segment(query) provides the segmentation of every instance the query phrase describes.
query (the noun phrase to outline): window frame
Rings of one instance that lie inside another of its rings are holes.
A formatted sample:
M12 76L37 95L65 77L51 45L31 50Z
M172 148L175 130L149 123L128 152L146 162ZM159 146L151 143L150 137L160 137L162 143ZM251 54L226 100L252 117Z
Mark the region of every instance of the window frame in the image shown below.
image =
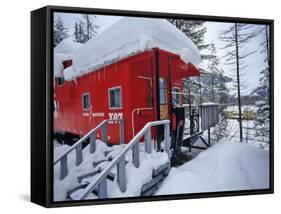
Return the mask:
M162 105L167 105L167 92L166 79L163 77L159 77L159 104ZM161 90L164 90L164 103L161 103L161 95L160 97ZM160 80L163 80L164 82L164 88L161 89L160 86Z
M174 93L173 95L174 89L178 89L178 92L180 93L180 87L176 86L173 86L172 89L172 102L174 99L173 100ZM181 105L181 98L180 94L177 94L179 95L179 104L176 105ZM174 106L174 103L173 104Z
M91 99L90 92L86 92L82 94L81 93L82 103L82 110L85 111L89 111L91 108L91 101L90 97ZM89 98L89 107L88 108L84 108L84 96L88 96Z
M65 80L64 77L56 77L57 82L56 80L57 84L58 85L56 86L61 87L65 84ZM59 84L59 79L63 79L63 83L61 84Z
M108 103L109 109L121 109L123 108L122 95L122 86L117 86L109 88L108 89ZM111 101L110 92L114 90L117 90L115 89L120 89L120 107L112 107L111 105Z

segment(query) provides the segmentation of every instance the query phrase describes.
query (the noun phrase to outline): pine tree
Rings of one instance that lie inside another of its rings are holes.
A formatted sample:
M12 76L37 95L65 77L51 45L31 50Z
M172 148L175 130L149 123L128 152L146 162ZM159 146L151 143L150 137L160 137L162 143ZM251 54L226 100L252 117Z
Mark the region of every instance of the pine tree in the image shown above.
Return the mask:
M75 23L74 37L74 41L76 42L80 42L79 37L80 39L79 34L79 25L77 21Z
M82 21L78 21L75 23L75 27L74 34L75 42L82 43L86 42L85 41L85 37L84 24Z
M269 95L270 95L269 87L270 83L270 55L269 34L269 26L267 25L262 27L260 32L263 33L263 40L261 44L262 48L261 54L262 52L264 55L264 59L265 65L264 69L260 72L262 76L259 81L260 81L260 85L254 91L254 93L260 96L261 98L262 99L256 102L257 110L257 115L255 123L256 133L257 136L262 137L263 140L269 140L269 135L270 135L269 131L270 105Z
M96 29L98 29L98 26L94 24L94 20L95 16L87 14L84 14L83 17L85 21L85 27L86 25L85 34L85 41L87 41L91 39L97 32L96 33Z
M219 120L220 120L213 133L217 137L217 141L218 141L222 138L228 137L229 135L229 133L227 129L228 125L228 121L226 116L227 116L225 111L227 106L226 104L229 102L229 90L226 85L226 83L231 81L233 80L225 76L224 75L224 71L221 69L219 69L218 72L215 77L216 87L216 92L218 95L218 103L220 104L219 108L220 114Z
M53 38L53 43L54 47L63 40L69 37L68 32L68 30L65 26L61 17L59 16L55 19L54 23Z
M208 72L203 74L201 78L202 82L202 89L203 87L202 97L203 101L211 102L220 104L219 109L220 118L219 122L215 127L212 134L216 137L216 141L219 141L221 138L228 137L229 134L227 130L227 126L228 122L225 113L226 103L228 103L229 90L227 88L225 83L232 80L228 78L224 75L224 70L220 68L220 61L218 57L215 45L211 44L209 48L210 50L210 56L206 68Z
M186 35L191 39L198 48L200 51L201 58L202 60L206 60L210 58L211 57L210 54L203 53L204 50L208 50L210 48L211 44L206 44L205 39L205 34L207 31L206 26L204 26L205 21L193 20L170 19L169 19L168 21L169 21L173 24Z
M214 57L210 55L209 47L210 49L211 44L206 44L205 41L205 34L207 31L206 26L204 26L205 21L190 20L172 19L167 20L169 21L173 24L186 35L191 39L198 48L200 52L201 60L204 61L212 58ZM184 80L183 81L183 91L185 92L184 99L190 104L195 103L200 104L198 103L202 103L201 91L203 91L204 92L206 88L204 84L202 84L201 79L200 77L191 77ZM203 64L201 63L199 68L200 72L205 72L205 70L201 65Z
M208 73L210 73L209 83L208 85L212 87L207 91L210 91L207 96L211 98L210 101L213 102L218 102L218 100L216 97L217 91L217 86L218 80L217 82L218 75L220 71L219 66L219 60L217 56L217 52L214 44L211 44L209 48L210 50L210 55L209 55L207 67Z
M239 23L235 23L230 25L230 27L222 32L220 38L220 39L227 44L222 48L226 51L226 55L224 57L226 61L225 65L235 66L236 74L237 99L238 103L238 114L239 130L240 140L242 143L243 139L242 114L241 107L242 103L241 102L241 86L242 88L241 79L241 72L248 66L245 63L245 59L250 55L251 55L257 51L247 51L245 47L247 43L251 41L251 39L256 36L256 32L253 26L248 24Z
M83 20L79 20L79 21L75 23L75 28L74 33L75 41L81 43L85 43L95 36L97 32L96 30L98 29L98 25L94 24L95 15L84 14L82 16Z
M78 29L78 41L76 42L83 43L84 43L84 37L85 33L84 32L83 24L80 20L79 22Z

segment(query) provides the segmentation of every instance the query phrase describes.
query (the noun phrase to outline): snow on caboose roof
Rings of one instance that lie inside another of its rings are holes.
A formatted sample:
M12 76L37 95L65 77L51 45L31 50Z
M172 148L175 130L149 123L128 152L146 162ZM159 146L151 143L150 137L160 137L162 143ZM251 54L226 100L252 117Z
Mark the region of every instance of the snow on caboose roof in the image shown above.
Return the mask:
M54 49L54 52L55 54L58 53L62 54L60 53L68 54L73 52L80 48L80 47L84 45L83 44L72 41L74 40L70 37L69 37L65 39L60 42Z
M120 60L144 51L154 48L158 48L179 55L182 60L186 63L191 63L197 67L200 62L200 54L197 47L186 35L165 19L141 18L126 17L117 22L90 40L81 48L75 51L72 56L73 64L71 68L64 71L64 78L67 80L71 80L83 75Z
M63 65L63 61L70 59L72 59L72 53L81 47L83 44L72 41L74 40L70 37L61 41L54 49L54 75L57 77L63 76L63 69L64 69Z

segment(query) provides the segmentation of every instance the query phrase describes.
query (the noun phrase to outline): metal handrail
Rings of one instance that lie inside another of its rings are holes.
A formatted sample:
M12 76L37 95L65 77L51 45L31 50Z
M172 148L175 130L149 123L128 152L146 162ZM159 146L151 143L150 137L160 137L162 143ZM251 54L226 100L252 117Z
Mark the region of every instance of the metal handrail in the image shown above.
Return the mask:
M170 120L163 120L159 121L148 122L132 139L125 147L122 152L113 159L109 164L100 174L93 178L89 181L89 185L79 194L78 200L82 200L86 198L94 189L98 188L97 190L99 198L107 198L107 176L113 168L113 167L117 166L117 176L119 187L122 192L126 192L126 179L125 160L125 156L132 148L132 154L133 156L132 160L134 165L138 168L140 164L140 158L139 141L144 135L145 139L145 152L151 154L151 127L162 125L166 126L165 127L165 133L164 137L165 145L165 152L169 155L169 159L171 155L170 152Z
M221 104L217 103L204 103L200 104L182 104L183 107L189 107L189 106L193 107L208 106L218 106Z
M53 165L55 165L60 162L60 178L61 180L67 176L68 174L68 167L67 160L68 154L74 150L75 148L76 152L76 166L80 165L81 164L83 160L82 145L87 139L90 139L90 153L96 152L95 151L96 147L95 143L96 139L96 133L101 127L102 131L102 141L106 143L107 139L107 129L106 125L107 125L109 121L119 121L120 123L120 144L124 144L124 123L123 119L117 119L113 120L107 119L105 120L104 120L97 126L91 130L68 149L59 157L54 161Z

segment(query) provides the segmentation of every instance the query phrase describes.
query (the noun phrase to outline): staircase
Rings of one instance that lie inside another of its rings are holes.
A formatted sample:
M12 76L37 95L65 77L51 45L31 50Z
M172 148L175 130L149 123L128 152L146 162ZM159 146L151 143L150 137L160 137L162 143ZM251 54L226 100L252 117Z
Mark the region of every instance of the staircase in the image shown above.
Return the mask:
M65 198L60 200L82 200L96 198L118 197L135 196L148 196L153 194L160 184L169 173L170 165L170 135L169 120L155 121L147 123L128 144L124 145L124 121L118 119L120 136L120 146L108 147L99 157L92 162L92 167L86 170L81 170L81 174L76 177L76 183L69 188L65 194ZM107 125L110 120L105 120L89 132L66 151L58 158L54 162L54 166L60 163L59 170L59 178L62 182L68 178L69 170L68 155L75 150L75 164L78 170L80 167L83 169L83 150L89 147L90 155L94 156L98 151L96 151L97 146L96 133L100 128L102 131L102 141L106 143L107 137ZM165 129L164 142L164 152L153 151L151 139L151 127L164 125ZM138 195L132 195L132 184L138 188ZM89 146L82 149L82 143L89 139ZM144 144L140 144L140 141L143 136L145 140ZM138 181L144 173L146 177L143 176L143 180ZM144 146L143 151L139 148ZM143 173L138 174L138 170Z

